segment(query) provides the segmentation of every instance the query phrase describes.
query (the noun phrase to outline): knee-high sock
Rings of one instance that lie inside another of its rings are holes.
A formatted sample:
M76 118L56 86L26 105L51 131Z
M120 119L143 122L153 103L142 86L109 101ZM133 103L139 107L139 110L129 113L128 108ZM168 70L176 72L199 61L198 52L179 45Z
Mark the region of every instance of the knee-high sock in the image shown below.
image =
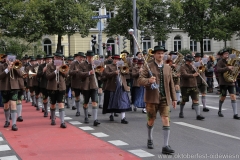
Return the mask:
M236 100L231 100L232 107L233 109L233 113L234 115L238 114L237 109L237 105Z
M6 121L10 122L9 121L10 115L10 109L9 107L6 111L4 108L5 117Z
M30 96L31 98L30 92L29 90L27 93L27 100L30 101Z
M51 113L51 120L55 120L55 110L57 109L50 109Z
M93 106L92 108L92 112L94 120L97 120L97 113L98 111L97 106Z
M150 127L147 123L148 135L148 140L153 140L152 134L153 132L153 128L155 127L151 126Z
M163 126L163 130L164 140L164 147L168 146L168 144L170 133L170 126Z
M46 113L48 112L47 108L47 104L49 103L43 103L44 109Z
M16 124L17 115L17 111L15 110L11 110L12 124L12 125Z
M202 99L203 108L206 108L206 96L202 96L201 100Z
M88 118L88 108L84 108L84 112L85 118Z
M64 123L64 117L65 113L64 108L60 109L59 110L59 117L61 121L61 123Z
M219 110L221 113L222 109L222 104L225 102L220 100L219 101Z
M18 117L21 116L22 110L22 105L23 104L19 103L17 105L17 115Z
M73 106L77 105L75 103L75 97L72 97L72 102L73 102L72 106Z
M176 92L177 101L180 101L180 91L178 89Z
M125 112L121 112L121 116L123 120L125 117Z
M80 100L76 101L75 100L77 111L78 112L80 112Z
M99 99L99 103L98 101L99 106L102 106L102 93L100 93L98 95Z
M193 103L193 106L195 110L196 114L196 115L200 115L200 107L198 103Z
M180 113L183 113L183 111L185 104L180 103Z

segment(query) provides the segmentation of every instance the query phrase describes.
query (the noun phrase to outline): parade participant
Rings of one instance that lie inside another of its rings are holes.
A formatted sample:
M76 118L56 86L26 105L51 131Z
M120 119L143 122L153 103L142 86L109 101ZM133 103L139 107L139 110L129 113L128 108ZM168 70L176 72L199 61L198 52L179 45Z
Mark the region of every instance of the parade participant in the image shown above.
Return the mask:
M103 88L102 73L103 72L96 72L96 75L98 83L98 108L102 109L103 108L102 105L102 94L103 96L102 92L103 94L103 89L101 88ZM104 67L104 63L103 56L101 55L99 55L99 61L101 61L101 62L100 66L103 67Z
M208 87L209 85L208 89L208 93L213 93L213 86L214 88L213 83L213 79L214 65L214 58L213 56L209 56L208 61L206 66L206 70L205 75L207 79Z
M189 97L190 95L193 103L192 105L196 112L196 118L197 120L201 120L205 118L200 114L200 107L198 102L199 100L199 92L197 86L197 82L196 78L199 74L199 73L195 71L192 65L194 58L192 55L187 55L183 58L185 59L185 63L180 69L181 80L180 83L182 98L182 100L180 104L180 111L179 116L180 118L184 118L183 110L185 105L185 103L189 101Z
M113 60L112 59L112 54L109 52L108 52L106 57L105 55L105 59L104 63L105 65L110 64L112 64Z
M233 82L227 82L224 77L223 74L228 71L230 71L234 69L233 66L228 66L227 64L227 60L229 56L229 54L228 50L225 49L219 54L223 57L217 63L217 70L219 78L220 92L221 94L219 102L219 107L218 116L220 117L224 117L224 115L222 113L222 104L223 104L225 99L227 95L227 91L229 92L231 100L231 104L233 109L233 118L239 120L240 118L238 115L237 109L236 96L235 83Z
M64 122L64 117L65 113L64 108L64 101L63 103L66 88L65 79L63 78L66 78L68 73L64 72L61 72L60 67L62 67L58 64L59 60L62 64L64 64L63 59L63 54L60 52L56 52L54 55L54 63L48 64L47 66L46 73L46 77L48 80L47 85L47 89L49 92L50 101L51 121L51 125L56 125L55 121L55 117L56 103L58 103L59 111L59 115L61 122L60 128L66 128L66 124ZM54 64L55 62L55 66Z
M144 87L139 85L138 80L139 76L141 73L143 69L144 61L143 59L139 59L137 63L137 66L132 69L133 85L132 91L133 89L134 95L132 96L134 96L133 100L135 100L131 103L134 105L134 111L136 111L135 107L136 108L143 108L142 111L142 113L146 113L144 98Z
M148 57L147 56L147 51L145 50L142 51L144 58Z
M24 95L26 102L26 103L30 102L30 96L31 98L30 93L30 91L28 85L28 76L24 77L24 84L25 88ZM28 69L27 69L29 65L30 67L30 59L28 55L25 55L24 58L26 63L23 65L24 69L24 70L28 75Z
M95 55L93 51L89 50L88 50L86 54L86 56L87 58L85 62L81 63L79 67L79 72L76 74L81 78L82 82L81 89L84 97L84 101L83 106L85 118L84 122L87 123L89 123L88 114L88 106L89 100L91 97L92 105L92 113L94 120L93 125L96 126L100 124L97 118L98 108L97 109L98 98L97 94L98 90L98 84L94 69L93 64L93 56Z
M133 86L131 90L130 89L131 95L131 103L132 105L135 100L133 99L137 96L135 96L135 90ZM134 67L137 67L138 58L133 58L132 62L131 71L132 71ZM134 106L133 110L136 111L137 111L137 108ZM132 75L131 73L131 78L133 78Z
M77 108L76 116L80 116L80 98L81 88L83 84L82 85L81 79L79 75L80 69L80 65L82 61L82 58L85 56L83 52L77 52L79 53L75 54L75 62L74 60L70 66L69 74L71 77L71 88L72 88L74 92L76 108ZM67 98L67 102L68 104L68 100Z
M46 72L47 68L48 65L52 64L52 62L53 56L49 55L46 55L44 59L45 59L45 63L44 63L39 66L37 76L40 77L40 90L43 96L43 101L44 113L44 117L48 117L48 111L47 107L48 103L48 98L49 96L47 88L46 90L47 86L48 80L46 76Z
M180 75L181 74L177 73L172 75L175 87L177 100L177 105L181 104L180 103ZM177 55L177 53L178 52L172 51L168 54L170 55L170 61L169 65L171 66L173 72L177 71L176 70L176 64L173 63L173 58L172 60L173 56L172 58L173 55Z
M71 79L72 79L70 75L67 75L69 76L65 79L66 83L66 91L65 95L66 105L67 107L65 108L70 108L69 105L69 96L68 95L70 90L70 88L72 92L71 85ZM67 59L67 64L65 65L68 65L69 69L71 65L74 60L74 57L73 56L69 56ZM80 115L80 112L79 113Z
M17 106L17 118L18 116L17 120L18 122L22 122L23 121L22 114L22 99L24 92L25 88L24 83L23 74L22 72L22 76L16 75L18 77L16 77L18 80L19 87L20 89L18 91Z
M36 102L34 88L34 84L38 84L36 77L37 76L32 75L32 77L29 77L28 75L27 85L30 91L30 93L32 101L32 106L35 106L36 108ZM27 72L28 74L30 70L33 73L37 74L36 70L37 68L37 62L35 58L33 57L31 57L31 59L29 63L29 67L28 65L25 69L26 74Z
M198 76L195 78L197 79L197 83L199 91L200 92L202 96L201 98L203 106L203 112L208 112L209 110L206 106L206 98L207 86L203 83L202 79ZM201 53L195 53L195 62L200 62L201 64L201 66L198 67L201 68L199 67L205 68L205 66L203 66L203 63L201 61ZM204 80L205 79L206 79L205 73L205 69L199 69L200 74Z
M38 76L34 76L33 79L33 86L35 94L36 103L35 104L36 110L40 110L39 106L39 102L40 104L42 97L41 99L40 92L41 92L40 87L40 78L42 78ZM36 58L37 62L37 66L35 68L35 72L38 73L39 66L43 63L43 55L37 55ZM44 108L42 103L41 107L42 105L42 110L44 113Z
M4 110L6 121L4 127L5 128L9 127L10 123L9 119L10 117L10 105L11 107L12 127L13 132L18 130L17 124L16 126L17 112L16 103L18 95L18 90L20 89L17 77L20 76L21 78L22 74L21 71L18 69L14 69L13 66L13 62L6 59L4 56L3 61L5 63L1 64L0 65L0 90L2 95L2 99L4 104ZM15 56L11 53L7 53L8 56Z
M172 78L172 72L170 66L164 64L163 60L164 54L167 50L161 46L155 46L153 51L154 57L154 61L148 64L151 71L154 76L150 77L149 71L146 65L144 66L143 70L140 75L138 81L140 85L145 86L145 90L144 99L146 106L148 120L147 124L148 134L148 141L147 145L149 149L153 149L154 147L152 134L153 132L153 127L156 116L157 111L159 111L161 118L163 126L164 144L162 148L162 154L169 154L174 153L174 150L170 147L168 143L170 134L169 112L170 108L169 107L171 104L170 98L172 101L173 108L176 108L176 99L173 79ZM158 84L159 88L155 89L151 89L151 84L155 84L154 83Z
M127 111L131 111L130 102L127 92L128 88L125 75L121 73L117 65L117 64L121 59L119 55L112 56L113 60L112 64L107 65L103 72L103 75L106 76L107 80L105 88L104 96L104 100L102 114L111 113L110 117L110 121L114 121L113 113L121 113L122 119L121 118L121 123L126 124L128 124L128 121L126 120L125 113Z
M140 52L137 52L136 55L138 59L142 59L142 55L144 55Z

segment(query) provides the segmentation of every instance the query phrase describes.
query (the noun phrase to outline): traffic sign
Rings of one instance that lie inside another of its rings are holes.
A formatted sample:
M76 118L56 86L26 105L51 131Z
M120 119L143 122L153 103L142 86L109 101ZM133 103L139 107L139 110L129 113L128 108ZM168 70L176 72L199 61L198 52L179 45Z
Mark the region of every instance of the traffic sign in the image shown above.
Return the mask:
M109 15L101 15L97 16L92 16L92 19L97 19L110 18Z

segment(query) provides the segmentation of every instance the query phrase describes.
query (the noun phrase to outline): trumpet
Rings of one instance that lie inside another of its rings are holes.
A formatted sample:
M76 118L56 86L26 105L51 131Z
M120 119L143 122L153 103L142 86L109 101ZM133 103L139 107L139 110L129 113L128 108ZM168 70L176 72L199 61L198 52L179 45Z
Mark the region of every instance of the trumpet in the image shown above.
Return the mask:
M22 66L22 62L18 60L15 60L13 63L13 68L16 69L20 69Z

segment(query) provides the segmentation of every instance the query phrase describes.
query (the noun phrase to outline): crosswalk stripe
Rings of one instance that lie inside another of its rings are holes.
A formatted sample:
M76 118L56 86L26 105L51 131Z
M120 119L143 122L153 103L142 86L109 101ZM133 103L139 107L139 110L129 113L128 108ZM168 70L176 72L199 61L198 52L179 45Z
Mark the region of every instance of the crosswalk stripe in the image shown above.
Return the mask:
M0 157L0 160L17 160L19 159L15 156L7 156L3 157Z
M145 151L141 149L138 149L134 150L128 150L129 152L134 154L140 157L150 157L154 156L154 155Z
M0 145L0 151L7 151L12 149L7 145Z

